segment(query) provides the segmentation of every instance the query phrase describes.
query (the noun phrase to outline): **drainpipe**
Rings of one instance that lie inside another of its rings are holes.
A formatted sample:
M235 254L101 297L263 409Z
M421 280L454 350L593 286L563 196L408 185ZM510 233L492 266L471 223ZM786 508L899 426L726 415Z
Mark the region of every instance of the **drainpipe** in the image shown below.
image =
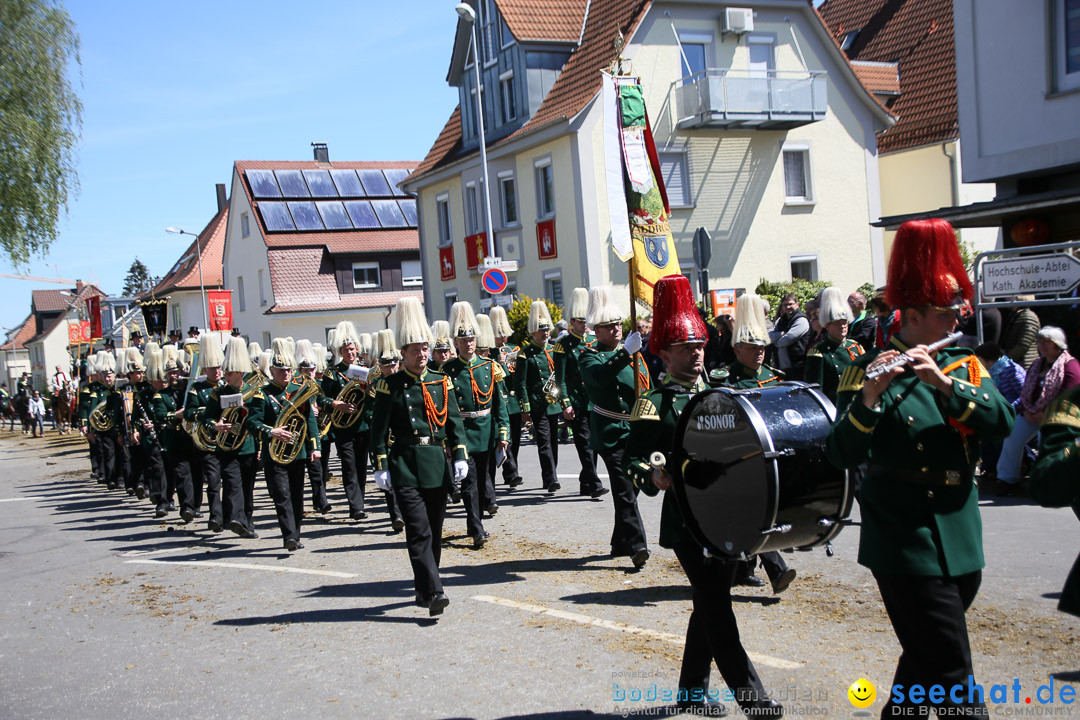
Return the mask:
M389 318L392 313L395 306L386 306L386 313L384 319L384 328L389 330Z
M948 142L943 142L941 148L943 153L949 160L949 177L952 205L955 208L958 204L958 179L956 176L956 156L948 151Z

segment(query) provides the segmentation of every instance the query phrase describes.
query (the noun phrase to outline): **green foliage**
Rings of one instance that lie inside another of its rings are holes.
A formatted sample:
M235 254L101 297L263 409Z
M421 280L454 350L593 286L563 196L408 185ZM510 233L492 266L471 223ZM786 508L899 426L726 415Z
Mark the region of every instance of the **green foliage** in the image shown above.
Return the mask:
M69 64L80 66L78 34L73 22L58 0L3 0L0 4L0 179L0 245L15 266L27 263L32 255L44 255L57 236L57 227L61 210L67 212L69 197L78 193L75 150L81 134L82 106L69 81Z
M154 285L154 279L150 276L148 268L136 257L129 269L124 281L123 292L123 296L132 296L145 291L152 289Z
M858 292L862 292L867 299L868 300L876 295L876 288L873 283L868 281L859 286L857 289Z
M775 317L779 312L781 298L788 294L794 294L799 302L800 308L804 308L807 301L814 299L821 290L833 284L827 281L821 281L813 282L802 279L796 279L791 282L772 282L762 278L754 292L769 302L771 316Z
M527 330L530 308L535 299L527 295L520 294L515 296L513 304L507 311L508 320L513 331L509 341L513 344L521 344L524 339L529 336ZM545 299L554 324L562 319L562 309Z

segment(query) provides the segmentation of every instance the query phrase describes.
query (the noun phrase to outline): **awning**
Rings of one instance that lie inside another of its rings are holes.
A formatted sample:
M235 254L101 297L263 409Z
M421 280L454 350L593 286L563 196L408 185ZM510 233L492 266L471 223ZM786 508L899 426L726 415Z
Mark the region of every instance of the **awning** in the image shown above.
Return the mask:
M995 227L1002 225L1005 220L1047 210L1080 209L1080 189L1067 189L1035 194L1020 195L961 206L950 206L931 211L884 217L870 225L890 230L894 230L906 221L939 218L947 220L956 228Z

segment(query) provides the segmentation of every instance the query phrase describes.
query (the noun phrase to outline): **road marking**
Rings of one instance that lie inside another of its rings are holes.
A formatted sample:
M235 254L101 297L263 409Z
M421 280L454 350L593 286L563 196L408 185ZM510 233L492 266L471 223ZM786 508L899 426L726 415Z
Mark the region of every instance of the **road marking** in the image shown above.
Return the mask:
M172 561L148 559L144 560L126 560L125 564L181 565L188 566L251 570L315 575L342 578L355 578L359 575L334 571L251 564L247 563L231 563L211 561Z
M151 550L133 550L121 554L120 557L144 557L154 555L182 552L193 552L202 549L194 546L188 546L184 547L180 547Z
M85 497L88 495L83 492L74 492L72 493L59 494L48 496L30 496L0 499L0 503L9 502L37 500L56 501L65 501L68 499L78 497Z
M624 623L517 601L488 595L472 596L472 600L508 607L557 618L573 622L640 636L683 647L685 636L634 626ZM747 653L754 663L778 669L790 670L800 668L804 664L769 656L752 653Z
M578 478L580 474L574 473L565 473L563 474L557 474L557 478L563 478L567 479L574 478ZM608 478L608 474L598 474L597 477L604 479Z

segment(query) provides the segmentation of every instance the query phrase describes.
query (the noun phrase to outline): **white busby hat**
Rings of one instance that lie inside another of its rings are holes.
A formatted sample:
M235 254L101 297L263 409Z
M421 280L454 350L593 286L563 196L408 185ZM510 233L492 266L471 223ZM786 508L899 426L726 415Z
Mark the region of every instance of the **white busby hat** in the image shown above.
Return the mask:
M477 327L476 337L478 349L491 349L495 347L495 337L490 318L486 315L481 313L475 316L475 320Z
M332 355L334 364L336 364L340 359L339 347L336 341L337 332L336 327L328 330L327 335L327 343Z
M819 322L823 326L835 321L846 320L850 323L853 318L851 310L841 290L837 287L830 286L822 290L820 297Z
M262 348L258 342L252 341L247 345L248 355L253 366L257 365L259 357L262 352Z
M86 359L86 364L87 372L88 376L94 376L98 371L96 364L95 353L89 353Z
M476 329L475 314L470 303L466 301L460 301L453 304L451 308L450 319L449 323L452 337L475 337L477 328Z
M261 353L257 364L262 375L266 378L270 377L271 362L273 357L273 351L268 349Z
M149 353L160 349L160 345L156 342L152 341L148 341L143 344L141 348L143 355L145 363L149 355Z
M534 333L544 329L552 329L554 325L549 310L545 301L541 300L535 300L530 307L530 313L527 327L529 333Z
M339 322L335 329L334 338L335 351L339 351L341 346L353 345L359 353L360 349L360 340L354 324L350 321L344 320Z
M134 372L141 372L145 371L145 367L142 355L138 348L133 347L129 347L125 350L123 368L123 373L126 374Z
M315 343L313 346L316 362L316 373L320 374L326 371L328 365L327 348L321 344Z
M224 355L220 341L217 333L205 333L199 337L199 360L201 369L220 367L224 361Z
M116 370L116 362L113 353L106 350L98 352L96 359L97 373L114 373Z
M733 338L733 344L768 345L770 342L766 327L764 303L760 296L750 293L745 293L737 299Z
M145 354L146 376L148 381L165 381L165 374L162 349L157 348L151 349Z
M358 349L360 354L370 356L374 350L373 339L372 335L369 333L360 333L359 338L360 344Z
M289 342L287 338L274 338L272 341L272 355L270 363L271 367L276 368L283 369L287 368L292 369L296 367L296 362Z
M572 290L570 300L565 309L564 317L572 319L585 320L587 316L589 304L589 291L585 288L579 287Z
M498 306L493 306L489 312L493 331L496 337L501 337L508 338L514 333L509 323L507 314L505 308Z
M434 340L432 344L432 349L447 350L452 348L451 333L451 327L449 322L445 320L437 320L432 323L431 329Z
M421 301L416 296L407 296L399 299L396 306L397 316L397 329L396 338L399 349L415 343L433 343L432 333L427 323Z
M179 358L179 353L176 344L170 344L162 347L162 367L165 372L169 372L174 370L178 371L182 370L182 365Z
M246 374L252 372L253 368L247 346L242 337L231 337L226 346L222 368L223 372L240 372Z
M615 301L612 287L608 284L590 288L588 299L587 323L593 327L621 322L625 316Z
M310 340L304 339L296 341L295 350L295 359L299 367L315 369L318 365L318 360L315 353L314 347Z
M394 332L389 329L385 329L378 332L375 338L376 353L378 362L383 363L395 362L401 359L401 355L397 347L395 340Z

